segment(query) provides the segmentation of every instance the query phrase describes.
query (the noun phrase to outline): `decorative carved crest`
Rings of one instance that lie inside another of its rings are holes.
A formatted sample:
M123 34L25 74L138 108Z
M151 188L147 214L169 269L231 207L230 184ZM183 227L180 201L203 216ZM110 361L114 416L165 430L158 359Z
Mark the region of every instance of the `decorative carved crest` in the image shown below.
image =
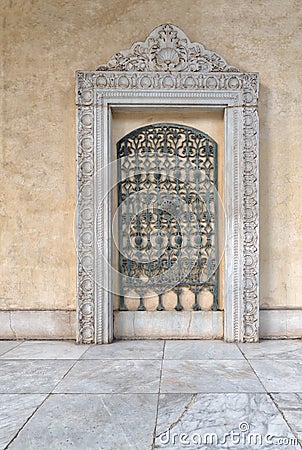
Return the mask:
M128 71L151 72L167 72L171 71L182 72L239 72L238 68L229 65L221 56L214 52L205 49L203 45L199 43L191 43L189 39L183 31L177 27L171 24L163 24L153 30L144 42L137 42L128 50L121 51L112 56L108 64L99 66L97 71Z

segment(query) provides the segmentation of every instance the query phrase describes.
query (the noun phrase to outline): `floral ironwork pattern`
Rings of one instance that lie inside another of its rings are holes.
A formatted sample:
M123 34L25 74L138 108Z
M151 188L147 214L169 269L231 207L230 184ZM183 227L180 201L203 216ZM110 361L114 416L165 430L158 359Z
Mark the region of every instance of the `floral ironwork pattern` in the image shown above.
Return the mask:
M120 265L122 293L121 298L121 309L125 311L124 296L129 292L134 291L140 299L139 310L145 310L143 296L156 293L160 296L157 310L162 310L161 294L172 289L176 291L178 298L176 310L181 310L181 287L188 287L195 295L194 310L199 310L198 295L200 291L206 289L213 294L213 309L217 310L218 277L217 262L217 147L215 141L199 130L183 125L161 123L144 127L133 131L118 142L117 146L119 162L119 177L120 245Z

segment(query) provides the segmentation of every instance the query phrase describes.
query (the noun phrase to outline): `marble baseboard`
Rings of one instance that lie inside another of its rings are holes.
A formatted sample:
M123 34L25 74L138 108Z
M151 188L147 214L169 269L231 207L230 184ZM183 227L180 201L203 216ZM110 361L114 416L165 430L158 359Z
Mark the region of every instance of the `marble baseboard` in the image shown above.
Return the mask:
M291 339L296 338L302 338L302 310L287 310L260 310L260 338L264 339L285 338Z
M76 311L60 310L46 310L42 311L36 310L18 310L16 311L0 311L0 339L72 339L72 340L76 339Z
M115 338L119 339L136 338L145 338L154 339L158 338L203 339L223 339L223 312L202 311L198 312L184 311L181 315L186 315L185 320L180 322L173 311L153 312L138 312L132 311L127 313L127 317L124 312L114 312L114 320ZM67 310L19 310L15 311L0 311L0 339L76 339L76 312ZM260 338L265 339L290 339L302 337L302 310L260 310ZM167 315L172 315L176 318L171 322ZM171 326L166 325L170 322Z

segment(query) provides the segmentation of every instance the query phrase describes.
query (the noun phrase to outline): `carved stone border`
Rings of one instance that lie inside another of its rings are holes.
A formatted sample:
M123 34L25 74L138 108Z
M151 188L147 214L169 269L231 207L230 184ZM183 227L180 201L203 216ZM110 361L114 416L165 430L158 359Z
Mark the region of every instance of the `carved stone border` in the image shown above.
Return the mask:
M130 50L119 53L112 58L107 66L101 66L97 71L77 72L77 221L76 225L77 245L77 311L78 343L110 343L113 338L113 314L110 289L111 278L107 263L111 261L111 211L110 196L105 202L101 201L112 186L111 173L109 167L111 160L111 113L114 108L124 107L122 109L157 107L166 108L187 106L203 108L216 107L224 109L225 123L225 205L226 219L225 280L225 314L224 335L226 341L257 341L259 337L259 257L258 230L259 223L258 178L258 73L242 73L230 66L216 53L205 50L201 44L192 44L182 31L172 25L166 24L159 27L153 31L144 43L136 43Z

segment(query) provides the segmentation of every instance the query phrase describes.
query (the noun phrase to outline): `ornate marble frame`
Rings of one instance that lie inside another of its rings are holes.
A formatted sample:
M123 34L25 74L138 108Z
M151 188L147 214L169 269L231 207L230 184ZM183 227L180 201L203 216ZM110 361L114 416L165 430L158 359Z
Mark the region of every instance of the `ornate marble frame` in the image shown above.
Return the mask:
M114 108L136 108L161 107L220 108L224 110L225 126L225 210L226 214L225 289L224 340L232 342L254 342L259 340L259 261L258 140L258 73L241 73L236 67L229 66L223 58L214 52L206 50L202 44L191 42L181 29L170 24L164 24L154 29L145 41L134 44L130 50L119 52L111 58L107 65L100 66L96 71L80 71L76 72L77 88L77 214L76 228L77 250L77 340L81 343L110 343L113 338L113 312L110 288L111 278L108 263L111 259L111 198L101 201L112 186L112 174L109 168L111 160L111 114Z

